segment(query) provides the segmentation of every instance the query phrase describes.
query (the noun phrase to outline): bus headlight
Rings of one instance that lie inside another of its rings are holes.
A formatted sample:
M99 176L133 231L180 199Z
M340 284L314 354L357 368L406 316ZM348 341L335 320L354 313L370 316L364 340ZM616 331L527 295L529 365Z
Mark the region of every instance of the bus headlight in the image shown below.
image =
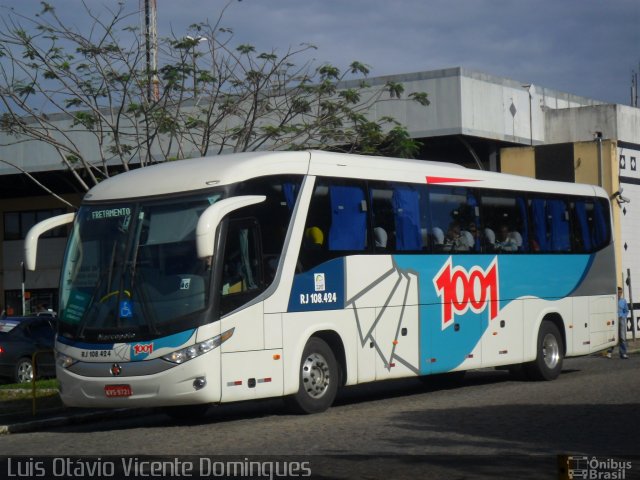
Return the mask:
M56 362L59 367L66 369L70 367L72 365L78 361L69 356L59 352L56 355Z
M173 352L162 357L165 360L173 363L180 364L213 350L229 339L233 335L234 329L230 329L217 336Z

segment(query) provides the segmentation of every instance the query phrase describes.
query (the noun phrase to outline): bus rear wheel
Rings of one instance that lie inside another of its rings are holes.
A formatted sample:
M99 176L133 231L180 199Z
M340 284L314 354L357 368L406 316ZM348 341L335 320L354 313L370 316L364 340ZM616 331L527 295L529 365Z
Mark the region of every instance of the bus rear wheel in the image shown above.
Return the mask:
M330 347L320 338L312 337L307 343L304 349L299 368L299 387L298 392L286 398L287 406L296 413L309 414L323 412L331 406L336 397L339 381L339 374L338 365L334 354Z
M562 369L564 348L562 337L558 328L555 324L549 321L543 321L538 334L537 349L537 355L535 361L526 364L525 368L527 376L534 380L553 380L558 377Z

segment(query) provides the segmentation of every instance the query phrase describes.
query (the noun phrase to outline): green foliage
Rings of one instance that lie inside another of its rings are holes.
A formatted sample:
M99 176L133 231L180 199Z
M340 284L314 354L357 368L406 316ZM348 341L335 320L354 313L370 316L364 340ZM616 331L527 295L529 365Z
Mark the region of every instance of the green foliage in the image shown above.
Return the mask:
M73 126L81 125L87 129L92 130L96 125L96 117L91 112L80 111L73 114L74 121L73 122Z
M401 97L404 92L404 86L397 82L388 81L385 86L391 98L401 98Z
M74 154L69 154L65 156L65 157L67 161L70 165L77 165L79 164L81 160L79 156Z
M431 104L428 98L428 94L425 92L414 92L410 94L409 93L408 97L414 100L423 106L427 106Z
M314 148L410 157L419 152L419 145L397 121L388 117L375 118L382 102L413 102L422 107L430 105L427 92L413 92L404 98L404 85L391 81L382 86L368 83L369 66L355 60L343 69L330 63L314 64L307 55L317 48L309 43L287 51L276 50L257 52L255 46L235 40L233 29L221 25L222 16L213 25L203 22L189 25L187 35L159 39L158 68L147 63L144 39L125 11L121 2L97 13L92 9L102 8L91 2L85 3L87 23L85 31L79 31L64 21L64 12L55 11L52 3L43 2L40 16L30 19L26 30L19 16L11 17L0 32L0 55L12 76L0 77L0 99L8 111L0 117L0 127L20 141L30 140L51 143L85 189L110 175L110 165L117 159L126 171L132 162L145 164L207 154L225 150L241 151ZM72 120L73 135L87 134L79 143L68 131L68 122L45 121L42 111ZM84 150L86 144L99 145L97 149Z
M255 52L255 47L248 45L244 44L237 47L237 51L244 55L248 55L251 53Z

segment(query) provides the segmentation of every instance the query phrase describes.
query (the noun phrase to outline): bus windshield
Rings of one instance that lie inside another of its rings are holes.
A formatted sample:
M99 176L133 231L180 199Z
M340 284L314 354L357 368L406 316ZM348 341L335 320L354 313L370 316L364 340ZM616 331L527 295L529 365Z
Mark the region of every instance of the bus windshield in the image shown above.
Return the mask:
M223 192L210 191L205 194L177 199L81 206L69 241L62 270L59 330L66 337L102 342L155 338L195 327L202 323L200 313L208 306L211 275L211 260L200 260L196 255L195 232L199 217L205 209L223 197Z

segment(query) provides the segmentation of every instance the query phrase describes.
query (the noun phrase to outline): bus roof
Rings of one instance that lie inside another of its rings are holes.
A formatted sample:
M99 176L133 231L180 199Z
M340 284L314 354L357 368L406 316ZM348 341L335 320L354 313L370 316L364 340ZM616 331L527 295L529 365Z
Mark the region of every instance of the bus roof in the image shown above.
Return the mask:
M604 190L589 185L537 180L526 177L470 169L451 163L344 154L320 151L277 152L250 152L203 157L163 163L122 173L96 185L85 195L85 200L92 201L120 200L202 190L221 185L227 185L257 177L280 174L298 174L404 182L484 187L484 188L547 192L551 193L608 196Z

